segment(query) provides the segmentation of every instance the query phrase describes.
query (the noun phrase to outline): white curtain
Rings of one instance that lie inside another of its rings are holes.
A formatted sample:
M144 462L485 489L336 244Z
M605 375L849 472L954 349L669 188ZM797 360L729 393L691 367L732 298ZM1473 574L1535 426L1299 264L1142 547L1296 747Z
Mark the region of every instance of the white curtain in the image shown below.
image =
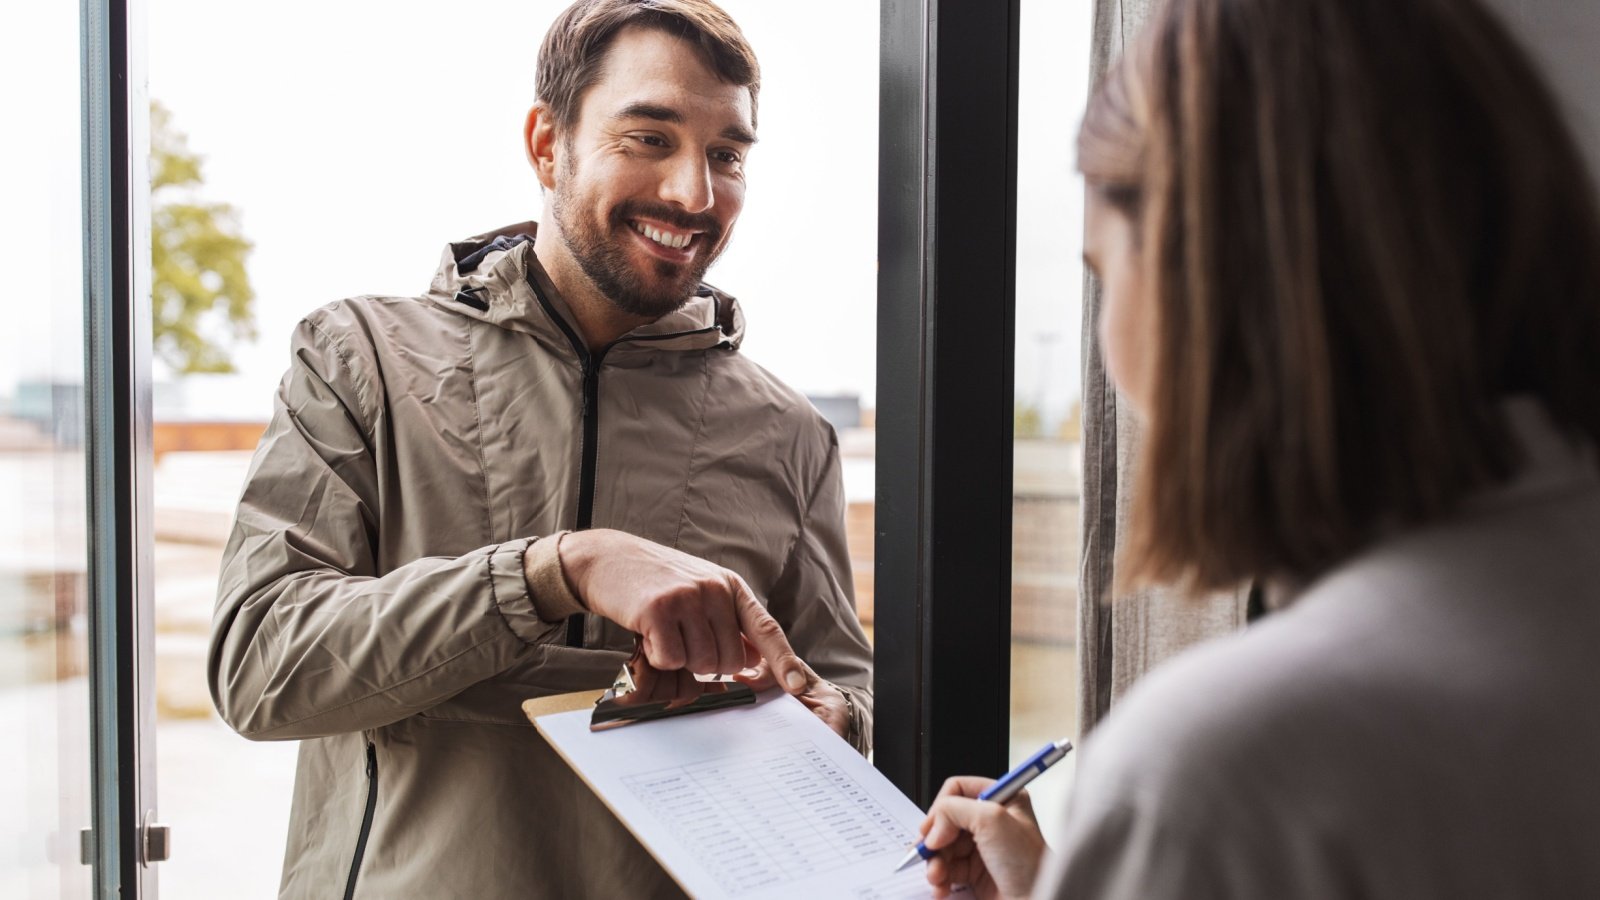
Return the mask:
M1083 352L1084 466L1078 640L1080 674L1079 733L1088 733L1136 680L1157 663L1196 642L1239 629L1245 624L1246 592L1197 598L1182 596L1171 590L1146 590L1123 596L1113 596L1116 548L1125 534L1132 484L1130 463L1139 441L1138 425L1121 405L1104 369L1095 325L1101 300L1099 281L1086 272L1084 293ZM1096 83L1140 28L1154 4L1151 0L1095 0L1091 83Z

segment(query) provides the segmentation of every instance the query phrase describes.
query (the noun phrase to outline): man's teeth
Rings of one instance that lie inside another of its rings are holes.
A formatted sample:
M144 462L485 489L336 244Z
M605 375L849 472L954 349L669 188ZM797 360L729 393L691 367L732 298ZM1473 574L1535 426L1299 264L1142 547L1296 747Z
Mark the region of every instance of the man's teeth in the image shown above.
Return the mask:
M654 241L670 248L681 249L687 246L693 240L693 234L677 235L636 222L632 224L635 230Z

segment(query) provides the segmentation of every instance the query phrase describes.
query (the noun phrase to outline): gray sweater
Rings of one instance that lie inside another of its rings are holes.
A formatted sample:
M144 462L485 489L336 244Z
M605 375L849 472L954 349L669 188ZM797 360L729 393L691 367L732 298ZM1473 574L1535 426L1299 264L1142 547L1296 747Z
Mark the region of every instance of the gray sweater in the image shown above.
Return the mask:
M1475 498L1450 520L1389 538L1310 585L1288 606L1241 634L1200 646L1154 671L1129 694L1084 748L1065 836L1038 885L1037 897L1271 900L1290 898L1440 898L1600 898L1600 470L1592 453L1559 436L1536 404L1516 400L1507 406L1529 461L1513 482Z

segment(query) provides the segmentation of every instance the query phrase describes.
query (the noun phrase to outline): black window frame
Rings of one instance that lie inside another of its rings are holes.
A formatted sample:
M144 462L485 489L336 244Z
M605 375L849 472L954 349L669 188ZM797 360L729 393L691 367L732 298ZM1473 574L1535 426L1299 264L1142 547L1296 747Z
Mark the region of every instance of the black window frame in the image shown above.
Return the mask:
M1020 0L881 0L875 621L875 764L917 804L927 806L946 777L960 773L997 775L1006 769L1009 736L1018 27Z

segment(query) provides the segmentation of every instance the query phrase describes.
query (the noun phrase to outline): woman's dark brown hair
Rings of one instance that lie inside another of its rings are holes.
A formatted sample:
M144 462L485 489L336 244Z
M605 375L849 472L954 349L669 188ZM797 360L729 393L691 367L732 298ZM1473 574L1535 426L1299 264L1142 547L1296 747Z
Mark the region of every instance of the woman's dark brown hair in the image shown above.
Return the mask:
M580 0L564 11L550 27L540 50L537 68L537 94L557 124L568 127L576 122L582 93L600 78L607 50L615 36L627 26L650 28L679 37L696 47L716 75L728 84L749 88L753 126L760 83L759 63L737 24L719 7L708 0Z
M1145 284L1155 293L1155 395L1139 463L1131 525L1117 579L1125 585L1171 581L1196 589L1225 588L1251 577L1309 578L1356 551L1386 528L1423 522L1449 512L1465 495L1509 477L1521 460L1501 407L1512 394L1537 397L1566 435L1600 446L1600 225L1594 187L1554 98L1528 58L1477 0L1172 0L1153 16L1142 37L1096 91L1080 134L1080 164L1090 188L1135 220Z

